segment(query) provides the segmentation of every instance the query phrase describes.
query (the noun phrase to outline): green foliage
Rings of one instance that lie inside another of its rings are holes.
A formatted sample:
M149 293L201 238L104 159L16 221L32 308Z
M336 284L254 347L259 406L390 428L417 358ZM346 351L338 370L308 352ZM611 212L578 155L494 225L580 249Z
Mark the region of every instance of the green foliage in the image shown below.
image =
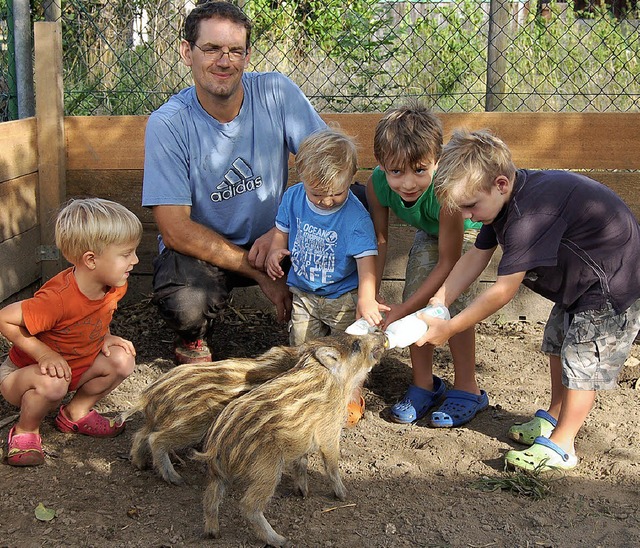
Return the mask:
M242 5L254 22L252 70L276 70L288 75L299 85L320 111L379 111L415 95L438 110L483 110L487 91L488 2L480 0L452 0L448 2L401 2L370 0L355 0L351 3L334 0L248 0ZM505 87L501 105L502 110L637 110L640 106L640 37L636 22L614 18L610 13L595 8L586 18L577 16L571 4L553 2L543 16L534 3L509 3L510 15L506 28L507 46L500 54L505 66L499 82ZM67 114L146 114L190 82L188 70L181 64L177 52L183 17L182 4L160 0L66 0L63 4L64 79ZM143 12L145 16L145 38L141 40L136 32Z
M520 496L531 498L534 500L540 500L549 495L551 491L551 487L550 483L554 478L543 472L544 465L541 466L530 472L519 469L515 470L506 470L502 476L498 477L492 477L484 476L471 484L473 488L483 491L507 491Z

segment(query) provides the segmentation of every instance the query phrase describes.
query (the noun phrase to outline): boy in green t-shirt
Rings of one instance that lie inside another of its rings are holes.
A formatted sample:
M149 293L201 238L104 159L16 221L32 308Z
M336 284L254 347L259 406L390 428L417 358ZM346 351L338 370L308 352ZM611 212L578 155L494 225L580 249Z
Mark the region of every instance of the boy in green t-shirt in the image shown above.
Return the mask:
M463 246L471 246L481 224L463 220L461 213L442 210L433 190L432 181L443 146L443 132L441 122L430 110L416 102L389 111L378 123L374 139L374 153L379 165L374 171L367 186L367 198L378 242L377 281L379 291L387 253L389 210L402 220L418 229L408 258L402 304L392 306L385 320L385 327L394 321L424 307L445 279L463 252ZM449 340L455 371L454 389L447 391L442 380L433 374L433 346L410 346L413 381L403 398L391 408L391 420L401 423L410 423L420 419L444 398L439 410L431 414L430 424L435 427L454 427L467 423L480 411L488 407L488 395L478 388L475 376L475 329L470 328ZM464 295L449 308L452 315L462 310L466 301Z

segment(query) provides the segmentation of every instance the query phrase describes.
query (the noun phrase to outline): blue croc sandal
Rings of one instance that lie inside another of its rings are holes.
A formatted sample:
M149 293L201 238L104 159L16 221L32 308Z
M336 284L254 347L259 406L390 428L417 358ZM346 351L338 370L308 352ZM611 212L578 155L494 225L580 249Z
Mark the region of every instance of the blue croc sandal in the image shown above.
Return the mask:
M405 424L411 423L424 417L430 408L436 405L446 391L446 387L443 381L438 377L434 375L434 390L430 391L411 384L408 389L403 399L391 407L390 416L391 420L398 423Z
M487 408L489 404L489 400L485 391L481 389L481 394L477 395L464 391L454 389L446 392L444 401L439 410L431 414L430 424L434 427L443 427L448 428L461 426L474 418L477 413Z

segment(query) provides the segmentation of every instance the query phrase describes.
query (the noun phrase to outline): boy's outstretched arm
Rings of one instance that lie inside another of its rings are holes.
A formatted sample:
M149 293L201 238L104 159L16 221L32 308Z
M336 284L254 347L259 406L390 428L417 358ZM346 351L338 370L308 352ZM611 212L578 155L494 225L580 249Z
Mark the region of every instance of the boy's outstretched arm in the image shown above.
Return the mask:
M468 307L448 321L435 319L423 314L418 316L429 325L428 332L416 343L420 346L426 343L438 346L443 344L454 335L470 328L497 311L510 301L516 294L526 272L520 272L504 276L498 276L497 281L489 288L481 293Z
M71 370L65 359L59 354L27 331L24 321L21 302L15 302L0 310L0 332L11 342L34 359L38 363L42 374L60 378L71 379Z
M464 222L460 212L450 212L442 209L440 213L439 224L438 249L438 260L434 267L414 293L403 303L392 307L392 312L386 316L385 326L398 319L414 312L426 306L437 291L445 282L457 262L461 258L464 236Z
M364 317L370 325L378 325L382 320L381 311L389 311L389 307L376 301L376 257L372 255L356 259L359 280L358 287L357 318Z
M435 293L430 301L430 304L440 304L449 307L480 275L488 265L496 248L483 250L473 246L465 253L460 258L454 266L440 287Z

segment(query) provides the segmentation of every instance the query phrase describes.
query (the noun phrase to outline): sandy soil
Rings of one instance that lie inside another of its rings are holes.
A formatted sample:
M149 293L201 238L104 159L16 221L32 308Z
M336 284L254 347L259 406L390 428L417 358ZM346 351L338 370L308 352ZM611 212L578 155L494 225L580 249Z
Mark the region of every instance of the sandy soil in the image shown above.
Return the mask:
M557 547L640 546L640 347L636 343L617 390L599 394L597 402L577 441L580 467L563 476L544 479L541 486L548 490L540 500L507 489L485 490L493 482L515 479L503 471L503 454L516 445L505 436L509 426L548 404L547 359L538 351L542 328L528 323L486 323L478 328L478 377L490 397L490 407L466 427L438 431L423 424L397 425L387 420L388 407L402 395L410 378L408 355L394 351L388 352L365 384L366 415L356 427L343 433L341 470L349 495L345 504L334 499L318 458L310 460L310 495L306 500L293 495L289 475L285 475L266 513L272 525L296 547L412 547L416 546L461 547ZM47 461L41 468L20 469L0 464L0 547L64 546L129 547L260 546L238 514L235 495L226 498L221 514L222 539L203 539L201 497L207 478L201 464L186 459L178 469L189 485L178 488L165 483L150 471L137 471L127 459L132 435L141 423L141 415L134 416L122 436L112 440L98 440L59 433L53 428L53 414L41 426ZM171 337L146 301L120 308L111 330L134 341L138 350L137 370L97 410L112 415L130 406L141 389L171 367ZM269 314L247 310L230 310L214 335L216 357L253 356L275 344L285 344L286 335ZM10 421L17 410L3 401L0 405L0 434L3 452ZM437 351L437 373L450 383L453 377L447 348ZM34 510L40 503L56 512L51 521L37 521ZM0 341L0 354L6 353L7 341Z

